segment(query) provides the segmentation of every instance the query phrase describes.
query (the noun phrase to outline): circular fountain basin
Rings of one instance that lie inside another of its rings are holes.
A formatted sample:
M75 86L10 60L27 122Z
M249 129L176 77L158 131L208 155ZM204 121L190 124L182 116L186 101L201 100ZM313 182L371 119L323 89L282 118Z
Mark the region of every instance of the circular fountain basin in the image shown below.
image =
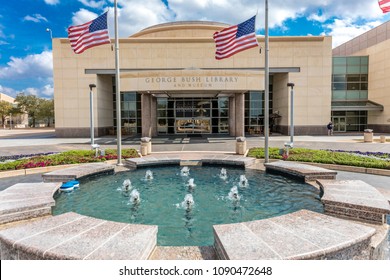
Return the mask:
M106 175L91 177L80 181L80 188L68 193L58 193L55 198L57 203L53 210L54 215L72 211L80 214L113 221L139 224L158 225L158 236L157 243L161 246L205 246L214 244L213 225L235 223L263 219L295 212L301 209L306 209L321 213L323 209L318 190L311 186L282 176L268 174L248 169L224 166L228 175L221 174L222 166L189 167L189 172L182 172L182 166L165 166L164 167L142 168L133 171L118 173L114 175ZM128 179L131 181L131 188L125 192L122 187L123 182ZM135 189L139 197L135 201L132 194ZM190 193L192 202L185 199ZM247 180L245 184L241 182L244 175Z

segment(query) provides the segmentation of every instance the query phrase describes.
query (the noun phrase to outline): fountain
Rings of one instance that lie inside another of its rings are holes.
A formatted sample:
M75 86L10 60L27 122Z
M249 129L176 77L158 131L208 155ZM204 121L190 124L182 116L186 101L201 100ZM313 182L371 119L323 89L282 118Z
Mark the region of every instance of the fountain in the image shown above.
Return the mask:
M240 200L240 197L238 193L238 189L237 186L233 186L230 190L229 195L228 193L228 198L231 200L235 201Z
M240 175L240 177L239 181L240 187L247 187L248 185L248 181L245 175Z
M195 202L194 202L192 194L186 194L184 198L184 201L181 203L181 207L186 209L187 210L191 210Z
M220 172L220 173L219 177L223 180L227 180L227 172L225 168L222 168Z
M158 244L162 246L210 246L214 245L213 225L250 221L254 219L262 219L293 212L302 209L307 209L318 212L323 212L323 205L319 199L319 191L311 186L292 179L249 170L244 173L242 168L222 166L188 166L182 171L190 172L190 176L182 176L180 171L184 166L165 165L138 169L125 172L119 172L114 175L104 175L83 179L83 189L70 196L59 192L56 197L56 204L53 210L54 215L71 211L84 215L132 224L149 224L158 225ZM241 173L245 175L249 183L256 182L261 188L250 187L240 188L239 181ZM122 185L127 179L131 179L131 186L127 192L122 192ZM222 167L226 170L229 179L225 181L219 178ZM149 168L153 173L153 180L145 180L145 173ZM192 190L190 186L196 185Z
M195 184L194 183L194 178L190 178L188 182L188 185L191 190L193 188L197 185Z
M152 180L153 178L153 174L151 170L147 170L145 176L145 180Z
M131 190L132 186L130 179L126 179L125 181L124 179L122 186L122 190L123 192L127 192Z
M130 197L130 202L133 204L139 204L140 202L140 195L137 189L135 189L131 192Z
M190 171L189 167L185 166L181 169L181 175L184 176L189 176L189 171Z

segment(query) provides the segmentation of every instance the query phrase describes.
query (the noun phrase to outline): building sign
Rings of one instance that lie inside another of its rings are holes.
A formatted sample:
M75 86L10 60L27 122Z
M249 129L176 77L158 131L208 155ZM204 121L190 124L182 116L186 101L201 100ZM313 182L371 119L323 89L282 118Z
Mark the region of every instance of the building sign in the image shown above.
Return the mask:
M158 84L160 88L178 88L176 89L185 88L208 88L221 87L222 85L230 87L234 87L240 82L240 78L236 76L183 76L179 77L148 77L144 78L144 84L152 86Z

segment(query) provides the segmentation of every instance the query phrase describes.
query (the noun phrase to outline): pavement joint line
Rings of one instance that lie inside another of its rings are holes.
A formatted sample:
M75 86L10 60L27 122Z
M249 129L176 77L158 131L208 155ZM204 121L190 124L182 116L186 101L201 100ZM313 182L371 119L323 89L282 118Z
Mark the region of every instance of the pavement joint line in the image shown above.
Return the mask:
M17 243L22 241L26 239L28 239L48 231L61 227L65 225L70 224L82 219L86 218L86 216L81 216L83 217L79 217L71 221L69 221L60 225L54 227L41 231L34 234L20 239L15 241L12 246L14 247L16 244Z
M72 240L81 235L93 229L98 227L99 226L108 222L109 221L103 221L98 224L79 233L66 240L61 241L61 242L54 246L48 249L43 252L43 258L47 252L55 248L60 246L65 243Z
M108 239L95 249L83 258L83 260L84 260L90 256L94 253L101 248L115 237L121 233L123 231L131 225L129 224L127 225L126 225L120 230L116 233L109 237Z

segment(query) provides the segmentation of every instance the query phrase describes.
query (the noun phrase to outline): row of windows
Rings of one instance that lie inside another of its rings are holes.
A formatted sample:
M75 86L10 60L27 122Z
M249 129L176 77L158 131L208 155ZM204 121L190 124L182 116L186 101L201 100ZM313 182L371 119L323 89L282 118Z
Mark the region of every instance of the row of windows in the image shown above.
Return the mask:
M333 57L333 74L368 74L368 56L352 56L350 57Z
M368 90L368 75L366 74L333 74L332 77L332 89L335 90Z

